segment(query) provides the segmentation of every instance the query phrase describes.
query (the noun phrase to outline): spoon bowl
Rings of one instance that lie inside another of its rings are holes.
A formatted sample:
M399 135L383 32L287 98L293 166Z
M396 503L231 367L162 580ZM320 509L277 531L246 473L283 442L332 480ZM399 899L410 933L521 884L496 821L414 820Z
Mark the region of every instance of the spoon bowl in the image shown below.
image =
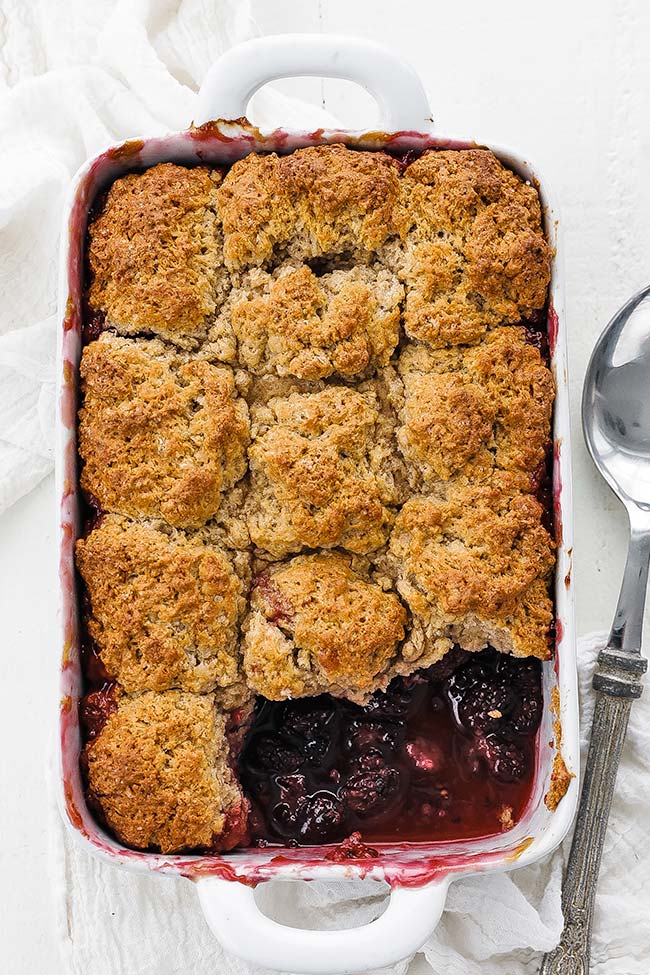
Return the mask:
M582 418L585 440L595 464L609 485L629 510L631 506L650 512L650 286L631 298L613 318L599 339L592 354L585 379L582 404Z

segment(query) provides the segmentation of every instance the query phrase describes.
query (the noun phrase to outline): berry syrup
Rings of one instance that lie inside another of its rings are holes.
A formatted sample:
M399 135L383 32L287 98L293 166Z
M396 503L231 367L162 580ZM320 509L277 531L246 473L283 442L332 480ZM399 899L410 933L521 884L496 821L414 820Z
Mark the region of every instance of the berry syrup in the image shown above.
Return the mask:
M473 655L456 648L436 665L409 678L396 678L385 692L375 693L365 708L327 696L284 702L259 701L239 763L243 786L252 803L251 833L257 844L307 845L335 842L353 833L360 833L364 842L440 841L491 835L512 827L521 816L533 788L535 737L542 715L541 666L535 659L517 660L490 649Z

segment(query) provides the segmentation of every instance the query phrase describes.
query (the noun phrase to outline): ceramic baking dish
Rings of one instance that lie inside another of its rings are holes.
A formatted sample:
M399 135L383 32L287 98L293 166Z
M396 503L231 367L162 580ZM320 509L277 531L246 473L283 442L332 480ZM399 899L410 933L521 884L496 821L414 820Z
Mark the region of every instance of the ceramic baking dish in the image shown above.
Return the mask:
M191 131L114 146L83 165L73 182L62 235L58 353L57 489L60 500L61 681L60 702L60 800L63 817L76 839L95 855L128 869L181 876L195 880L207 921L225 948L263 967L308 973L351 972L381 967L412 954L426 940L440 917L449 883L462 874L508 869L530 863L558 846L574 816L578 785L576 777L554 812L544 804L558 741L557 713L550 707L558 689L563 756L569 770L577 774L579 765L575 643L571 573L572 511L566 347L560 224L554 198L536 168L522 154L493 144L488 147L506 164L539 188L553 257L548 324L552 369L558 386L554 418L554 508L558 547L556 582L556 658L544 665L545 714L537 741L537 764L531 801L515 828L498 836L467 841L381 845L376 860L336 860L336 847L245 849L222 855L193 856L140 853L123 847L98 826L86 806L79 769L80 736L77 706L82 686L73 548L80 524L75 433L85 237L88 213L97 192L127 171L163 162L229 164L254 150L286 152L305 146L342 142L354 147L400 151L430 147L460 148L475 145L471 140L447 137L433 132L428 101L418 78L409 67L383 47L357 39L327 35L284 35L253 40L231 50L210 70L199 95L197 117ZM345 78L363 85L379 103L382 131L261 132L243 119L251 96L264 82L283 77L308 75ZM258 911L253 887L271 879L294 881L363 877L386 882L391 888L387 910L365 927L335 931L305 931L277 924Z

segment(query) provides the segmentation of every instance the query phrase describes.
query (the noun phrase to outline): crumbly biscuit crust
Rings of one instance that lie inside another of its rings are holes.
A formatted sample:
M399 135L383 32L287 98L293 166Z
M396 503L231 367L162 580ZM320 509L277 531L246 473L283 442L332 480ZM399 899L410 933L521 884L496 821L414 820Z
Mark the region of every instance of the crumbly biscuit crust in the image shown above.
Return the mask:
M191 348L203 336L227 289L227 275L223 272L222 235L216 212L216 193L222 178L220 170L201 167L189 168L165 162L138 174L130 174L118 180L111 186L101 211L90 223L88 255L92 278L89 294L90 305L106 314L108 324L124 335L153 334Z
M394 218L399 230L399 245L389 244L386 258L399 268L399 273L406 286L405 329L409 336L427 342L435 347L477 341L489 327L526 320L543 307L550 278L550 251L542 232L540 203L536 190L506 169L489 150L470 150L428 151L406 168L400 183L400 201Z
M538 194L485 150L429 150L405 166L384 153L356 151L340 145L305 148L285 156L250 154L226 172L165 165L116 181L90 231L91 303L105 310L115 328L151 329L173 340L207 338L197 355L184 357L159 343L106 335L86 348L81 368L86 397L79 417L83 488L104 508L136 518L162 518L175 527L201 526L216 517L232 543L252 542L262 557L275 559L308 549L339 548L380 558L409 488L449 505L462 495L462 485L503 490L513 507L531 502L547 447L553 387L549 371L520 328L503 328L537 313L544 305L549 276L549 251L543 235ZM403 651L420 660L432 638L411 606L415 621ZM252 441L244 460L248 439L246 409L229 372L209 360L230 361L244 370L237 381L252 410ZM229 278L217 301L216 272ZM160 331L162 319L179 323L175 333ZM249 466L235 503L228 498ZM176 273L185 275L180 291L171 287ZM115 296L126 301L127 312L116 311ZM202 302L200 314L186 297ZM443 636L431 643L439 654Z
M553 541L541 522L542 507L533 496L509 491L506 477L499 483L449 485L445 498L419 495L408 500L399 513L389 547L396 563L398 589L431 638L448 635L467 650L480 650L489 643L497 649L519 656L533 655L546 660L550 655L548 635L552 617L552 605L548 590L554 559Z
M252 406L252 441L249 452L251 482L246 507L248 526L253 544L277 558L304 548L327 548L339 546L360 554L371 552L386 542L393 517L392 506L401 501L404 489L401 466L392 442L392 424L371 388L360 391L341 386L328 386L317 392L271 399L267 405Z
M217 193L219 213L223 224L225 264L232 269L243 269L290 257L301 261L348 253L365 256L376 251L393 231L393 216L399 193L398 164L383 152L354 152L341 145L307 147L285 156L252 154L232 166Z
M254 691L271 700L328 693L362 702L378 687L404 636L407 619L406 611L395 594L384 591L357 567L352 567L350 557L338 552L299 556L287 562L273 565L257 575L251 597L251 610L246 622L243 649L247 676Z
M248 554L227 552L213 540L208 530L185 533L175 529L165 532L148 523L135 522L114 515L106 517L100 526L76 544L76 563L89 596L90 611L86 626L107 671L128 693L176 688L199 693L234 687L242 682L239 658L239 624L245 609L249 578Z
M199 526L217 513L224 493L246 473L246 448L249 438L248 410L243 400L237 396L231 370L172 351L158 340L132 340L106 333L84 348L80 369L84 402L79 414L79 452L84 464L80 484L106 510L136 517L160 517L176 527Z
M286 262L270 273L258 268L245 273L240 286L234 288L215 326L215 331L221 335L230 329L237 343L237 357L240 365L256 375L275 374L307 380L320 380L331 376L364 378L372 374L378 366L386 366L399 341L402 287L393 273L377 264L370 266L359 265L346 269L337 269L318 276L305 264Z
M545 458L550 438L550 423L554 392L553 379L538 350L526 341L524 328L500 327L491 332L477 345L433 349L421 344L408 344L398 359L398 372L403 384L403 393L397 403L400 421L396 437L409 466L412 484L417 489L433 489L438 482L457 476L476 482L488 479L493 471L510 471L523 491L529 491Z
M212 696L170 691L165 693L149 692L131 697L122 697L100 734L86 745L83 758L87 776L89 801L100 810L107 824L121 841L138 849L157 849L164 854L195 849L228 850L245 839L248 805L230 767L224 717L218 713Z

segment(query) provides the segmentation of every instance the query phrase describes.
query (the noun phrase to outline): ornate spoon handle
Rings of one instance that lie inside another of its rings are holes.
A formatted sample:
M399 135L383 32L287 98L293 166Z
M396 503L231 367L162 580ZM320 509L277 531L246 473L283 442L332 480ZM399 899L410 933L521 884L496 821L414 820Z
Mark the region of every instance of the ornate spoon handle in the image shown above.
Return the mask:
M617 772L633 699L639 696L642 687L637 681L632 694L623 696L602 690L597 691L592 731L575 831L563 889L563 907L565 924L561 940L557 948L545 955L540 971L542 975L587 975L589 967L589 952L591 927L598 875ZM646 664L645 660L637 656L635 663Z
M544 957L540 971L541 975L588 975L590 936L599 869L620 758L626 734L632 702L642 694L641 679L647 667L647 660L640 654L644 609L650 565L650 529L647 512L632 508L629 512L631 530L628 554L614 622L607 646L599 655L597 671L593 679L596 698L591 737L576 824L562 894L562 902L565 924L559 946Z

